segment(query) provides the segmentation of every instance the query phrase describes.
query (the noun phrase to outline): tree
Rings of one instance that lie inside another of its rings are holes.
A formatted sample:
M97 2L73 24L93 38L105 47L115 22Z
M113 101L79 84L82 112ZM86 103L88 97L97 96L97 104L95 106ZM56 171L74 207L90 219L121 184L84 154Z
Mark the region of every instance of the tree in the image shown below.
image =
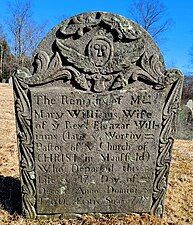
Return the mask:
M166 8L159 0L132 0L131 3L129 13L132 19L143 27L146 31L150 33L153 38L158 39L161 35L163 33L170 28L172 24L172 20L168 18L167 19Z
M16 59L17 68L18 67L23 66L27 63L29 62L29 58L32 56L33 52L37 46L44 34L44 31L43 26L36 25L32 18L32 8L30 2L30 1L19 0L15 0L10 3L9 4L9 13L8 24L10 32L11 45L11 49L13 54Z
M8 70L7 65L10 61L10 50L8 44L8 42L6 40L3 28L0 24L0 80L5 79L7 79L9 75L9 68Z

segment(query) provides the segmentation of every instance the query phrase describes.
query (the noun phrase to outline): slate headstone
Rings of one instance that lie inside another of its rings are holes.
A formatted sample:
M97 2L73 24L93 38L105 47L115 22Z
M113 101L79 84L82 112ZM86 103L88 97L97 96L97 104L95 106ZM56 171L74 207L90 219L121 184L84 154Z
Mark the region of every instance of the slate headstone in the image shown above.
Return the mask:
M193 110L193 103L192 99L189 99L186 105L188 107L192 110Z
M138 25L123 17L109 13L98 12L78 15L63 22L52 30L40 44L36 51L30 71L26 69L18 70L13 79L14 86L18 144L20 155L20 162L23 210L25 216L31 218L48 217L73 217L88 213L150 213L162 216L172 148L177 109L179 104L183 79L180 70L166 70L162 55L150 36Z
M179 110L177 124L177 128L176 137L177 139L188 140L193 140L193 117L192 110L188 107L185 105L181 105L181 106Z

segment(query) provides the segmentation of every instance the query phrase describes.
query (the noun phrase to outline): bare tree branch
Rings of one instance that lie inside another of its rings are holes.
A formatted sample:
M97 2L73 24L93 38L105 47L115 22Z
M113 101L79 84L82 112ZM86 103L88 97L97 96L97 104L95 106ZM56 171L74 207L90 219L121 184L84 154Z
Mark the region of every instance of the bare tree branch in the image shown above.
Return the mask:
M0 41L6 38L5 37L5 36L2 25L0 23Z
M156 39L164 32L170 28L172 24L172 20L168 18L167 19L166 8L159 0L132 0L131 3L129 13L132 19L138 23L148 32Z

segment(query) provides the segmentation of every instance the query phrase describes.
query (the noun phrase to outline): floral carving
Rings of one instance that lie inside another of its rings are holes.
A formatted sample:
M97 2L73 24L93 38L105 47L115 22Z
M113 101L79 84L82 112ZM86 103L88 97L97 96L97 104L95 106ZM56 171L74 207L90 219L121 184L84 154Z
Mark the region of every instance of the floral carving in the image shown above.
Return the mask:
M115 31L119 39L126 38L131 40L135 40L141 36L142 32L139 30L134 29L134 28L129 20L124 20L126 19L121 17L117 18L116 16L110 16L104 13L97 12L99 13L95 13L88 15L84 14L74 17L70 20L68 25L65 25L60 28L61 33L65 35L74 35L83 36L85 32L85 27L87 29L86 30L90 30L95 26L99 25L100 24L104 24L109 27L110 31Z

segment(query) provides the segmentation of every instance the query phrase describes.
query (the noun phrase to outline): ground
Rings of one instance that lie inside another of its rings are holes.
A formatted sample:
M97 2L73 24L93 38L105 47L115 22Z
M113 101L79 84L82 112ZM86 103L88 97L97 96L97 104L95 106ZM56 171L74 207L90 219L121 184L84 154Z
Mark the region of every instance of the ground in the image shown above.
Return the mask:
M13 105L13 98L12 87L7 84L0 84L0 225L62 225L79 224L90 225L88 224L97 225L108 225L112 224L117 225L124 225L128 224L139 225L148 225L152 224L159 225L171 225L175 224L184 225L193 225L193 141L175 140L172 154L172 158L167 195L165 201L165 211L164 218L160 219L153 216L147 215L140 216L134 214L117 218L110 216L95 218L90 215L85 215L81 220L74 220L32 221L24 219L21 215L21 201L20 190L19 173L18 156L16 143L14 110Z

